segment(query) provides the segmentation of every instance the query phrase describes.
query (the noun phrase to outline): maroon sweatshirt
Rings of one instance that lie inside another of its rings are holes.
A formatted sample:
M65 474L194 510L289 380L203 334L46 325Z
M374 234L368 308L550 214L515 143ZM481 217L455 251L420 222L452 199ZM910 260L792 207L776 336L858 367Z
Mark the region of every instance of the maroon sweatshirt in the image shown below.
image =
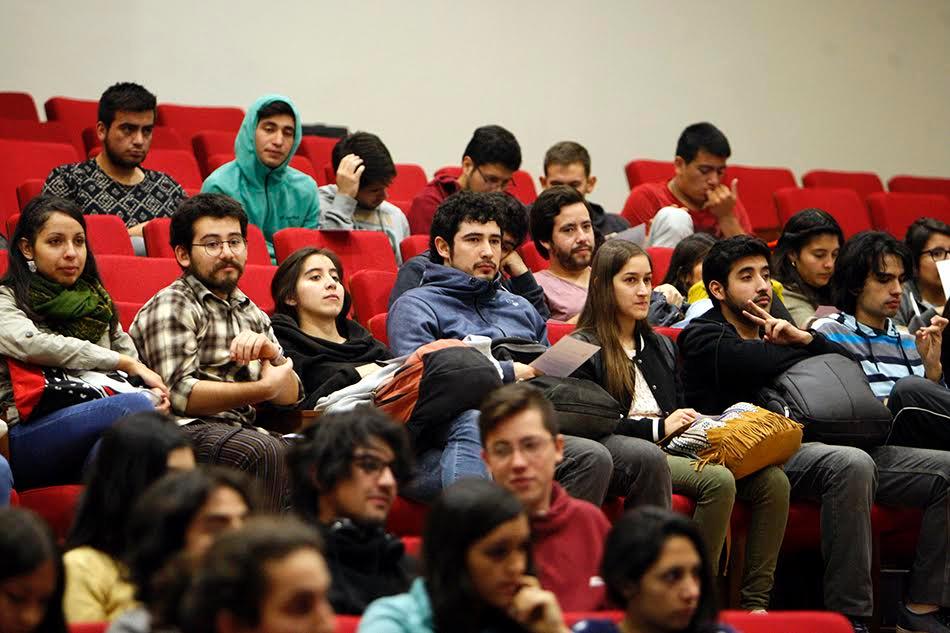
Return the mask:
M436 176L420 191L412 202L410 210L407 216L411 233L429 235L431 222L438 207L448 196L459 191L460 187L456 175L446 174L444 173Z

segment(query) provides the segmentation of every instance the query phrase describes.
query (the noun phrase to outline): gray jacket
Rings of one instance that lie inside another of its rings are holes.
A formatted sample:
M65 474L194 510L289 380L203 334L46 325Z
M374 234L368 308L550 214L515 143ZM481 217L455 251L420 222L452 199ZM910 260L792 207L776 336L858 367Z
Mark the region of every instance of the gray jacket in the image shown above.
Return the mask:
M387 236L392 246L398 264L402 264L399 246L401 241L410 235L409 224L403 211L385 200L376 209L361 209L357 207L357 200L349 195L339 194L337 185L327 185L319 188L320 208L321 210L318 229L353 229L383 231Z

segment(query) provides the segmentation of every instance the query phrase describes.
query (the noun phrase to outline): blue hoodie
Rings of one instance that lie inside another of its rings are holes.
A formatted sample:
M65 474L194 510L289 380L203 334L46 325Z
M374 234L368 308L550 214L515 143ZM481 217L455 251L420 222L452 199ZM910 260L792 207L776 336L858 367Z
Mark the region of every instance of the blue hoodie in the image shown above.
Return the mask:
M302 129L300 115L293 103L288 97L277 94L268 94L258 99L248 110L235 141L235 160L223 165L207 177L202 186L202 192L227 194L240 202L248 215L249 222L261 228L267 241L271 256L274 256L272 241L274 233L282 229L294 227L317 228L319 217L319 197L316 183L310 176L288 166L301 141ZM295 130L293 145L284 162L272 169L261 163L256 152L255 136L259 109L275 101L285 101L294 112Z
M498 275L491 281L482 280L457 269L426 260L421 286L405 291L393 304L387 317L387 332L391 350L397 356L408 354L424 344L440 339L462 339L468 335L482 335L494 340L507 337L515 337L548 345L546 324L528 300L504 290ZM513 367L510 362L502 362L506 383L514 379Z

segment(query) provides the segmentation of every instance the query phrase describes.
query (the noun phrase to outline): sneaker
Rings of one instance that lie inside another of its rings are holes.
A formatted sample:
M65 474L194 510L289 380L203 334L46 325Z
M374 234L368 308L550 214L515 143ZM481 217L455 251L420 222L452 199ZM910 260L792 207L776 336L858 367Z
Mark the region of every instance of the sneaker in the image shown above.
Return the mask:
M950 633L950 616L940 610L925 614L917 614L907 609L902 602L899 607L899 612L897 625L896 629L897 633Z
M870 630L866 624L861 619L857 618L853 618L849 617L850 623L855 633L870 633Z

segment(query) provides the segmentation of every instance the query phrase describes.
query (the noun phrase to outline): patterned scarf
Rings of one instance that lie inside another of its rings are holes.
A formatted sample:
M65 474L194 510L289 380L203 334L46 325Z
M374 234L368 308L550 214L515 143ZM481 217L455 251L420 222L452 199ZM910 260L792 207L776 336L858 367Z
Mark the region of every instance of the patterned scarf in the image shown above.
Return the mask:
M33 310L43 317L48 327L58 334L97 343L109 328L114 316L114 309L111 299L101 283L91 284L81 277L70 289L48 280L37 273L31 276L30 294Z

